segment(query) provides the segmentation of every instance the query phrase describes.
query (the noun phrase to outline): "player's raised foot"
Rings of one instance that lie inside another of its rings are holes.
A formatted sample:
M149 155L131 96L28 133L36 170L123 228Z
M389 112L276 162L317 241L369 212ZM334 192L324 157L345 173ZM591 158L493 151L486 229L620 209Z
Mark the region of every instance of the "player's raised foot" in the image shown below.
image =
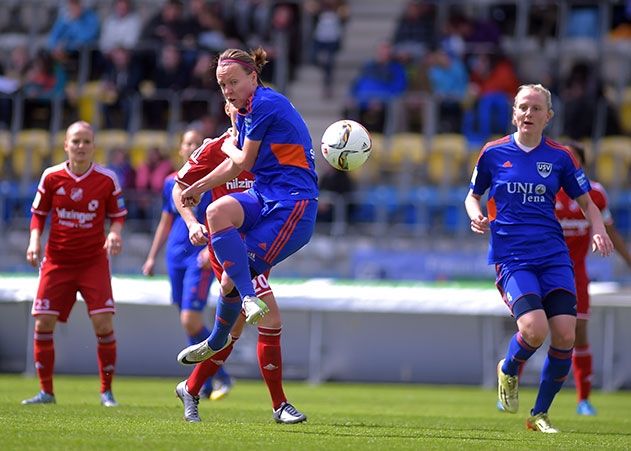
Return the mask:
M175 390L176 395L181 401L184 407L184 414L183 418L188 422L199 422L202 420L199 416L198 406L199 402L199 396L191 395L188 391L186 387L186 380L179 382Z
M258 298L254 296L245 296L243 300L243 309L245 313L246 319L246 323L252 325L256 325L260 320L264 316L269 312L269 308L263 301Z
M277 410L274 410L273 415L274 420L278 423L289 424L293 424L302 422L307 420L307 416L297 410L293 405L285 401Z
M504 362L504 358L498 362L497 368L498 384L498 410L509 413L517 413L519 407L518 375L512 376L505 374L502 370L502 366Z
M213 382L213 390L210 396L210 400L215 401L221 400L227 396L232 389L234 384L233 379L230 377L224 379L216 378Z
M547 413L543 412L531 416L527 419L526 424L527 429L534 431L546 433L558 433L559 431L551 425L551 423Z
M589 400L582 400L578 403L576 411L578 415L587 416L595 416L597 413L596 409L593 406Z
M41 390L38 394L31 398L21 401L22 405L45 404L56 404L55 396L47 393Z
M217 353L229 346L232 341L232 337L228 335L226 343L220 349L214 350L210 347L207 340L204 340L197 344L189 346L180 352L177 357L178 362L183 365L193 365L208 359Z
M115 407L119 406L113 395L112 391L107 390L109 391L102 392L100 396L101 400L101 405L105 406L106 407Z

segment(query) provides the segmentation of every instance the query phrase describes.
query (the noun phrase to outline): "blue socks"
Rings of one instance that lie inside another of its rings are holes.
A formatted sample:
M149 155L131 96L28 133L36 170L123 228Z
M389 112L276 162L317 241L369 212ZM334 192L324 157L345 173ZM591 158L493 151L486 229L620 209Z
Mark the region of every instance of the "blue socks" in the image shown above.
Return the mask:
M566 350L557 349L550 346L547 357L544 363L540 383L539 390L534 407L531 413L533 415L548 411L556 394L558 393L569 373L571 366L573 348Z
M232 326L234 325L240 314L242 306L241 299L238 297L226 297L222 295L219 299L217 305L216 315L212 332L208 339L208 343L211 349L218 350L225 345ZM252 286L251 281L249 286Z
M201 342L206 339L207 339L210 334L210 331L204 325L197 334L193 336L188 336L188 341L189 345L193 345Z
M255 296L249 265L246 247L240 234L237 229L232 227L211 234L211 244L218 259L223 268L235 285L240 294L241 298L245 296Z
M526 362L534 353L538 349L529 345L523 338L519 332L516 332L512 338L509 344L502 370L506 375L514 376L518 374L520 366Z

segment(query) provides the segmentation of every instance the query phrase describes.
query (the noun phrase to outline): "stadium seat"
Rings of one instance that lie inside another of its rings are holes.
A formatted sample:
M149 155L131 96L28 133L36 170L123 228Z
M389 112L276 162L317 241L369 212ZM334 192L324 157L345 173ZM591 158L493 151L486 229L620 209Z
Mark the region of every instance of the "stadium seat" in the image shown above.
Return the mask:
M57 132L54 137L53 141L52 158L52 164L58 164L64 162L67 158L64 148L65 138L66 133L65 130Z
M118 147L127 149L130 144L130 139L129 135L125 130L115 129L106 129L106 130L97 131L95 139L96 151L95 161L104 165L108 163L109 159L109 155L111 150Z
M138 167L142 161L144 161L147 155L147 151L151 148L155 147L159 148L164 155L169 155L173 152L172 143L167 132L155 130L140 130L132 136L130 147L130 160L133 167Z
M423 136L419 133L395 133L391 139L388 159L397 169L410 164L414 165L418 165L422 164L426 156L426 151Z
M97 81L95 82L91 82L85 83L78 95L78 114L80 119L88 122L97 127L101 126L101 117L99 107L99 102L102 91L101 83Z
M438 134L433 137L427 163L428 176L430 183L439 185L440 184L451 185L455 183L460 182L459 178L463 177L462 170L462 165L467 155L467 145L465 137L459 134Z
M622 103L619 108L620 122L621 127L624 133L631 135L631 87L627 87L624 92Z
M11 136L9 131L3 130L0 133L0 175L3 180L4 178L5 161L10 154L11 148Z
M12 160L14 173L19 176L26 175L31 178L38 177L43 169L43 164L45 159L50 156L51 145L50 136L47 130L39 129L27 129L17 133L15 143L12 152Z
M629 184L629 172L631 169L631 137L621 136L609 136L601 139L599 145L599 150L596 156L596 179L607 187L617 187Z

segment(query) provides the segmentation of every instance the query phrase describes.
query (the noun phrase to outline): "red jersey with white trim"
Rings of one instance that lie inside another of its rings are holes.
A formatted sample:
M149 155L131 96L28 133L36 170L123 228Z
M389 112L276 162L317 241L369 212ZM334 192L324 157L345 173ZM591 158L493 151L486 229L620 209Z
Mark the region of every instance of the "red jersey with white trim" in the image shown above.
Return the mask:
M576 201L572 200L562 189L556 196L555 213L563 229L564 238L569 249L572 260L585 259L588 252L591 241L590 225ZM589 194L592 200L601 212L603 216L604 223L607 225L613 224L612 216L608 208L607 194L602 185L594 181L590 180L591 188Z
M40 180L37 193L30 210L34 215L46 216L51 213L51 226L45 254L46 258L56 263L80 263L89 261L106 252L103 247L105 242L105 218L124 218L127 213L119 184L114 172L99 165L93 163L86 173L79 176L70 171L67 161L45 170Z
M193 152L186 163L178 172L175 179L182 186L187 187L194 183L206 175L229 157L220 150L223 143L229 135L227 132L217 138L204 140L203 144ZM212 189L212 198L215 200L227 194L241 192L252 187L254 180L254 175L247 171L243 171L235 178L227 182Z

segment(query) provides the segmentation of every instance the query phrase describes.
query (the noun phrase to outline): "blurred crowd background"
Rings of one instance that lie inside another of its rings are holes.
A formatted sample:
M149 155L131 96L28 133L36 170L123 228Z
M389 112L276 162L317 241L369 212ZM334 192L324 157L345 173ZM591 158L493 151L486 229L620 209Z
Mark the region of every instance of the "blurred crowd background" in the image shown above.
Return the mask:
M321 275L390 277L384 268L353 270L355 257L367 250L382 249L380 256L365 255L364 261L395 255L397 250L428 249L448 253L470 248L482 254L486 241L471 236L462 204L480 147L487 141L511 132L511 101L521 83L542 83L552 91L555 116L546 133L561 142L580 141L588 151L588 173L606 186L616 225L628 240L631 236L631 1L619 0L388 0L0 0L0 245L3 249L0 270L23 270L31 201L43 168L64 160L63 141L65 127L78 118L96 126L97 161L118 173L130 212L126 230L126 253L114 261L114 271L139 273L161 210L160 190L165 176L181 165L176 152L181 134L188 128L198 128L204 136L216 136L228 127L211 63L224 48L264 46L271 60L262 76L265 82L286 93L305 117L316 147L326 126L342 117L359 120L372 132L373 153L365 167L350 174L332 170L316 151L322 192L317 236L291 267L280 268L280 273L295 276Z

